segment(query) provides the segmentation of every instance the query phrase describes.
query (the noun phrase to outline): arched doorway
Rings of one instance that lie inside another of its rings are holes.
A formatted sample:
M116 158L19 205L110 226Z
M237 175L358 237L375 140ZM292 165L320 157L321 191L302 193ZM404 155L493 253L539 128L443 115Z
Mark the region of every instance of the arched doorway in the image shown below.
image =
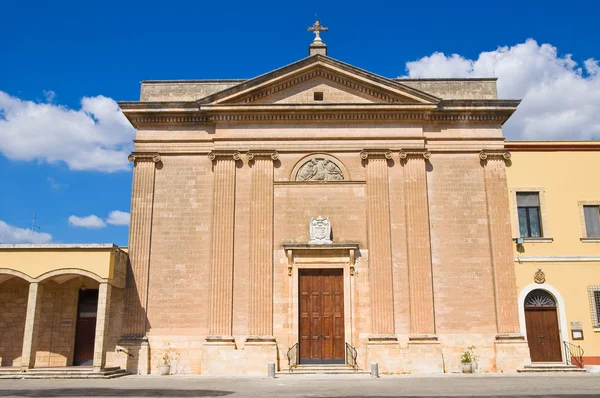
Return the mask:
M557 307L555 298L547 291L540 289L536 289L531 291L526 297L524 303L526 328L531 358L531 362L562 362L562 358L560 337L557 312Z

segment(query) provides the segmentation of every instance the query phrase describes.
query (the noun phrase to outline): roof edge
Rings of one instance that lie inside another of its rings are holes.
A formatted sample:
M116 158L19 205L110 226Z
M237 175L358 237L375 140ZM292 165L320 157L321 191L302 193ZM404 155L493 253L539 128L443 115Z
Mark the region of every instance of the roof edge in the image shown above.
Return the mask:
M505 141L505 148L511 151L518 152L534 152L538 151L541 152L574 151L600 151L600 141L588 140L582 141Z
M118 248L120 247L113 243L104 243L82 244L29 244L0 244L0 250L3 249L109 249Z

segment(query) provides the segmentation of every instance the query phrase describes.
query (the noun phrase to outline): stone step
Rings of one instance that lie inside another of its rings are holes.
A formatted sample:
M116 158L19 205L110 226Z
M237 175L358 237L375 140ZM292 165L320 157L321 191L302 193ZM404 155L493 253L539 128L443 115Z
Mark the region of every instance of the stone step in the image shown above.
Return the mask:
M517 372L522 373L530 373L553 372L563 372L583 373L588 371L586 369L580 368L574 365L555 364L549 363L543 364L526 365L523 369L518 369Z
M298 367L294 368L292 372L289 372L286 368L278 373L279 376L292 375L323 374L339 374L356 375L360 375L369 374L369 372L364 371L360 369L356 370L348 366L340 365L299 365Z
M124 370L117 367L112 367L99 372L94 372L92 368L84 370L78 369L77 370L61 368L44 368L32 369L26 372L15 371L11 370L7 371L0 371L0 379L110 379L128 375L129 373Z

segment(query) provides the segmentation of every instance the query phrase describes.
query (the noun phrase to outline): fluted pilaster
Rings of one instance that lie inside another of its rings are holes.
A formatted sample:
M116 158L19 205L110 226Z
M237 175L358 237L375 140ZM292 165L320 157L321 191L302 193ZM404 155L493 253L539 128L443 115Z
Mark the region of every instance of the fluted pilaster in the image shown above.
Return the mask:
M125 337L135 338L144 337L146 333L147 319L146 315L148 294L150 251L156 165L161 159L159 154L134 153L129 156L129 160L134 162L129 243L128 247L130 264L128 268L127 282L125 298L125 307L126 311L124 320L123 333Z
M252 169L251 173L252 177L250 225L250 291L249 334L254 338L258 337L265 338L273 335L273 265L272 261L273 251L273 162L279 158L277 152L249 152L247 156Z
M507 183L506 179L505 162L510 159L510 153L506 151L481 151L480 158L484 169L491 259L493 273L497 326L498 334L511 334L519 332L519 325L517 309L517 291L514 266Z
M410 333L414 336L435 334L432 272L429 221L429 212L427 186L426 161L430 156L430 152L425 150L407 150L400 152L400 159L404 169L404 190L406 211L407 251L409 274L410 306Z
M366 183L369 251L369 272L371 300L372 335L394 335L393 305L393 279L390 235L391 237L388 182L388 162L392 157L392 153L388 151L379 151L363 150L360 155L366 165Z
M240 160L240 152L222 151L215 151L208 154L213 163L214 182L213 199L211 282L209 326L209 340L231 340L232 330L233 287L234 247L235 186L236 170L236 161Z

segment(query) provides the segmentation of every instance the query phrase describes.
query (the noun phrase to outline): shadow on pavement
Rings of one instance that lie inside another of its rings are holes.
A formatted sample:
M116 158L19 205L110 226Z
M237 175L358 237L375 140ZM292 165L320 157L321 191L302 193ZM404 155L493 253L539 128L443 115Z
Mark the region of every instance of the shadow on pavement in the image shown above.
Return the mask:
M231 391L211 390L155 389L125 389L103 388L79 388L45 389L41 389L30 389L0 390L0 396L29 397L71 397L94 396L117 397L210 397L225 396L235 393Z

